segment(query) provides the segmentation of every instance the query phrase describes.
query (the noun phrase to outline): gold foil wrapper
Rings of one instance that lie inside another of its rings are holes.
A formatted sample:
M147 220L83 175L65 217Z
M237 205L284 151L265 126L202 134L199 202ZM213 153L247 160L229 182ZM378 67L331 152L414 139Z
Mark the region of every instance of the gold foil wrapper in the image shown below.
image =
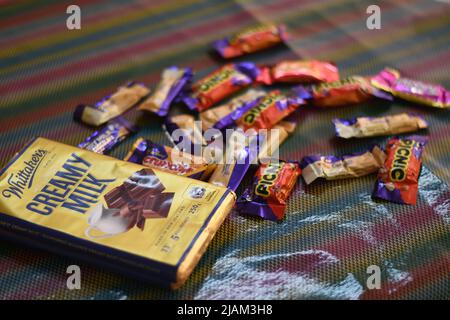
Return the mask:
M344 138L355 138L377 136L401 134L403 133L414 132L428 127L428 124L421 116L405 113L399 114L380 117L359 117L354 120L356 121L351 121L336 119L333 120L336 130L338 136Z

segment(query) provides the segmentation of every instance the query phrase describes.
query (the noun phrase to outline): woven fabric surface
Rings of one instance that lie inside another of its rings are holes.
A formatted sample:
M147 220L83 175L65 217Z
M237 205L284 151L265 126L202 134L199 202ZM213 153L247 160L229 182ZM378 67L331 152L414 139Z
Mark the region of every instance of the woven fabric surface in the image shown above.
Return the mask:
M0 240L0 299L7 299L372 299L450 299L450 176L450 112L398 101L390 102L373 101L360 105L324 110L305 108L298 114L299 124L295 133L281 146L281 158L299 160L306 155L316 153L340 155L361 151L376 142L384 145L386 138L343 141L335 138L331 118L348 118L364 115L376 116L408 111L420 113L430 122L430 128L422 133L430 138L424 156L418 203L414 206L375 202L370 197L376 176L340 181L314 183L309 186L299 183L289 201L285 219L278 223L238 216L234 211L221 228L185 286L176 291L165 290L62 257ZM162 69L171 65L192 66L198 79L223 63L209 52L211 42L259 22L284 22L292 35L287 45L235 60L269 63L284 59L311 58L336 61L342 76L374 74L386 66L395 67L409 77L440 83L450 89L450 4L439 1L418 0L408 1L327 1L309 0L251 1L197 0L175 1L126 1L78 0L82 13L81 30L66 30L67 1L19 1L0 5L0 163L2 167L32 136L42 136L73 145L80 143L95 130L72 121L73 110L78 103L94 103L129 80L143 81L154 87ZM131 111L126 117L137 119L143 128L138 134L164 144L170 144L162 132L160 120ZM369 30L366 26L366 7L377 2L381 9L381 30ZM82 272L82 290L68 290L66 268L72 264L80 265ZM382 276L381 290L367 289L367 267L379 265ZM126 140L111 153L121 159L133 143L136 135Z

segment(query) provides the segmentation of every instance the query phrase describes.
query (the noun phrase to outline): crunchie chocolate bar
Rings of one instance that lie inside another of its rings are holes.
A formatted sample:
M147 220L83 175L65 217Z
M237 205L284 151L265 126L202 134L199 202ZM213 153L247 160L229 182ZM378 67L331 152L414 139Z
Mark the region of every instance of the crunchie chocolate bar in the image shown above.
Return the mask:
M372 78L371 83L372 81L373 86L386 91L399 98L416 103L439 108L450 108L450 91L444 88L443 86L431 83L427 83L420 81L402 77L398 70L387 68Z
M196 110L201 112L235 93L252 84L258 73L258 69L252 62L240 62L242 63L231 64L227 64L193 84L191 94L187 95L182 99L187 106L192 110Z
M286 27L283 25L272 25L260 25L245 29L244 30L229 38L225 38L214 42L213 47L222 57L227 59L236 57L262 50L285 42L287 39Z
M221 130L228 128L233 126L240 113L245 109L251 107L250 105L256 103L255 100L265 95L265 92L261 90L250 89L243 94L239 95L223 105L209 109L200 113L199 117L202 122L202 128L205 132L207 129L214 128Z
M219 227L234 205L235 195L231 190L200 181L168 173L42 138L35 138L17 154L0 173L0 229L4 235L14 235L11 239L77 259L93 263L97 265L138 279L176 288L184 283L192 271Z
M303 158L300 164L302 171L302 175L306 183L309 184L319 178L331 180L360 177L376 172L382 167L386 156L383 150L378 146L376 145L367 151L341 157L317 155L307 156Z
M372 197L402 204L408 204L415 205L417 200L418 184L422 163L421 157L427 140L425 137L417 136L412 136L403 138L395 137L389 140L386 146L386 158L381 168L379 169L377 181L373 192Z
M364 102L374 97L388 100L392 100L392 96L389 94L372 86L369 79L365 77L355 76L354 76L332 82L306 86L302 85L296 87L291 90L299 97L306 100L311 101L314 106L323 107L334 107Z
M84 141L79 144L78 147L81 148L98 153L103 154L107 153L131 134L136 132L140 129L138 127L130 123L122 117L117 117L119 118L114 119L109 122L101 129L95 132Z
M207 180L215 168L215 164L207 162L203 157L197 156L184 152L175 150L167 146L163 146L155 143L147 139L139 138L134 144L132 148L123 160L143 165L145 166L174 174L188 177L205 181Z
M268 85L275 83L309 83L330 82L339 81L339 74L338 69L334 63L314 60L297 60L295 61L283 61L271 66L266 66L260 67L260 71L258 77L256 78L256 82Z
M167 116L171 105L180 93L186 90L186 88L190 83L193 76L192 68L180 68L173 66L162 71L161 79L154 92L150 97L146 99L139 105L138 109L141 110L149 111L163 117Z
M281 220L284 216L287 200L293 189L301 172L299 165L295 162L289 162L280 160L261 164L256 173L252 184L246 188L242 195L236 203L236 208L240 214L260 217L264 219L275 221Z
M114 93L105 97L93 106L83 104L76 107L74 114L74 119L89 125L96 126L101 125L122 114L136 104L144 97L150 93L150 90L143 84L134 82L130 82L126 86L122 86Z
M335 126L336 135L341 138L366 137L388 135L398 134L417 131L418 130L428 128L428 123L422 116L408 113L400 113L402 114L391 115L380 117L361 117L350 119L332 119Z

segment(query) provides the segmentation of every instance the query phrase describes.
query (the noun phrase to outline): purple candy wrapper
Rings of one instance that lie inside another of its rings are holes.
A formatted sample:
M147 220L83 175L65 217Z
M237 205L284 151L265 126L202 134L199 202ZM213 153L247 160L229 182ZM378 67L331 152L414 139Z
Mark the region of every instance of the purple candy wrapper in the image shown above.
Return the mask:
M441 108L446 108L450 107L450 91L447 90L442 86L436 84L428 83L401 77L399 72L397 70L386 68L377 75L372 78L372 84L376 87L386 91L397 97L416 103Z
M154 93L140 104L139 109L152 112L162 117L167 116L171 105L176 99L180 93L184 91L190 83L193 76L192 68L179 68L173 65L172 67L165 69L162 74L161 79Z
M78 147L84 149L98 153L103 154L107 153L117 145L131 134L138 131L138 127L130 123L122 117L117 118L112 120L102 128L95 132L84 141L78 145Z

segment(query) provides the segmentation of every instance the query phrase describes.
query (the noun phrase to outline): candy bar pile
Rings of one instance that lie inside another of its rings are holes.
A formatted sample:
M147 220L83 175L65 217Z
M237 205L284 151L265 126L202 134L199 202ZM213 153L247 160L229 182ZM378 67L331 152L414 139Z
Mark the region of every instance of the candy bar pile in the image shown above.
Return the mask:
M259 25L213 43L213 50L226 62L208 75L194 81L194 71L187 67L172 66L162 71L160 80L153 92L142 82L130 82L94 104L81 104L74 110L74 119L89 126L101 127L78 146L86 157L97 163L96 174L104 171L101 179L91 176L93 171L77 169L75 160L63 164L70 182L57 184L67 190L71 181L85 187L84 193L63 204L91 212L85 237L91 240L104 239L104 246L129 252L136 271L144 270L150 280L178 287L185 281L217 229L233 205L239 214L275 221L283 220L289 198L300 175L307 185L319 180L354 178L377 173L372 198L403 204L415 205L423 152L427 139L419 135L391 137L385 147L376 145L349 155L306 155L301 159L279 160L274 155L279 147L295 130L304 108L325 109L361 103L373 99L387 100L402 99L409 102L437 108L450 108L450 92L441 86L403 77L399 71L388 68L373 76L355 75L341 78L336 64L329 61L307 60L292 60L258 65L252 62L233 62L229 60L285 43L289 38L285 25ZM336 136L342 140L404 134L426 129L429 125L421 114L402 113L376 117L357 115L351 119L334 119L330 125L334 125ZM124 114L133 107L163 119L163 128L173 146L160 145L144 137L138 138L123 161L103 156L132 134L139 133L140 127L124 118ZM58 203L36 196L46 210L60 208ZM0 203L2 212L12 213L27 207ZM54 150L61 149L66 157L79 151L56 144ZM9 178L5 177L13 167L3 170L0 183L6 185ZM32 159L37 159L53 152L39 149ZM66 232L56 221L43 226ZM173 114L174 105L185 107L185 114ZM39 140L30 145L35 147L54 143ZM61 158L58 163L48 164L48 168L65 163ZM208 151L198 155L198 146ZM140 267L149 261L149 271ZM235 200L239 186L243 190ZM8 195L14 201L14 189ZM216 161L217 154L224 161ZM31 152L27 146L22 152Z
M333 62L313 60L290 60L264 65L257 65L251 62L228 63L193 83L194 74L191 68L169 67L161 73L161 80L152 95L145 96L150 90L142 84L132 83L120 88L116 93L103 99L93 107L78 106L74 118L88 124L101 124L107 119L116 118L78 146L101 153L106 153L128 135L137 131L136 127L117 116L130 108L130 104L136 103L140 109L165 118L164 130L174 145L185 153L175 161L169 156L173 148L159 145L147 139L139 138L125 160L180 175L184 175L226 187L236 191L251 165L251 160L269 157L295 129L295 121L301 114L300 108L308 105L314 108L330 108L360 103L376 98L391 101L394 97L432 107L443 108L450 107L450 92L441 86L402 77L398 71L388 68L373 76L355 75L340 79L338 67ZM338 156L313 154L297 160L298 170L308 185L318 178L327 180L357 177L379 172L379 179L373 197L403 203L415 203L414 190L418 177L406 182L400 180L394 185L383 173L393 169L389 152L395 152L395 147L386 148L376 147L350 155ZM378 117L358 117L351 119L333 119L336 136L344 139L403 134L428 128L428 122L419 114L402 113ZM255 155L250 154L248 145L241 145L240 160L216 164L202 157L193 165L193 159L199 159L198 155L192 155L195 145L211 145L211 141L202 136L209 129L216 129L224 133L226 129L243 130L248 139L252 138L251 130L262 135L264 130L278 129L276 138L271 133L265 134L268 141ZM284 44L289 37L285 25L260 25L242 31L233 36L214 42L213 49L225 60ZM284 210L275 210L273 205L268 205L271 195L266 199L260 194L254 204L263 203L267 208L254 210L250 200L255 194L252 186L244 186L246 191L237 205L238 212L273 220L282 220ZM392 138L399 143L390 142L388 146L410 144L416 146L415 161L409 156L403 160L405 176L420 167L420 153L427 139L415 136L407 138ZM170 107L175 104L184 104L186 108L198 113L201 126L195 126L196 117L189 114L169 116ZM291 88L284 91L261 89L278 83L291 84ZM173 133L180 129L192 134L177 139ZM412 190L408 201L396 194L401 191ZM272 187L270 192L277 193L284 188ZM278 170L274 177L274 184L278 178ZM287 188L284 192L288 194L291 189Z

